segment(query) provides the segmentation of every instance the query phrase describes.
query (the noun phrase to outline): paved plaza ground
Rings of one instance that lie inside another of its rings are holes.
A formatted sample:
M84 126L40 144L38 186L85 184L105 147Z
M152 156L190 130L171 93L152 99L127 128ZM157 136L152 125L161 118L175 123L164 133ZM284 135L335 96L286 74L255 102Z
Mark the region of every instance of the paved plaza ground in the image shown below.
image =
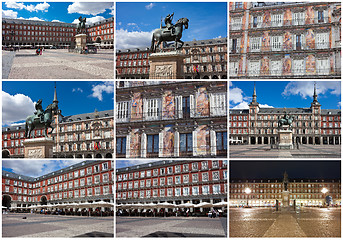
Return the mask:
M3 51L3 62L2 67L3 73L2 75L3 79L82 79L114 79L114 49L109 49L107 50L103 49L99 50L97 54L89 54L87 55L74 53L70 53L65 49L48 49L44 51L42 55L37 56L34 49L23 49L15 53L13 52Z
M114 237L114 217L94 217L72 216L67 216L45 215L25 213L10 213L2 215L2 237L32 237L36 238L41 237L78 237L83 236L110 237ZM22 218L26 217L26 219Z
M285 150L271 149L269 145L229 145L229 154L230 158L341 158L341 145L300 145L299 149Z
M270 208L266 209L256 208L230 208L230 225L229 236L232 237L322 237L341 237L341 208L332 208L328 209L324 208L303 208L297 213L293 211L289 212L274 211Z
M214 218L214 219L203 217L169 217L165 218L155 217L116 217L116 237L227 237L227 218Z

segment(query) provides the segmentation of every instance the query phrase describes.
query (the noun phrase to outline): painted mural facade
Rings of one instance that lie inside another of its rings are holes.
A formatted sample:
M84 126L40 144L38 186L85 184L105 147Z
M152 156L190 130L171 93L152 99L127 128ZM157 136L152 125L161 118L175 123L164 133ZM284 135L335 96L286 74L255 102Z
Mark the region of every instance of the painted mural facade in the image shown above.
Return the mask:
M229 31L231 50L235 48L234 43L230 40L235 38L239 42L238 51L230 53L230 62L238 66L239 72L232 72L234 68L230 68L230 78L249 78L264 77L262 78L274 77L270 68L270 63L276 56L281 57L282 65L282 74L277 78L296 78L300 77L305 78L310 74L309 78L340 78L341 56L341 2L318 3L312 2L298 2L294 3L288 2L276 4L270 3L264 6L262 2L248 3L244 11L235 9L236 3L231 4L229 19L237 23L237 19L242 18L242 27ZM248 68L250 61L259 61L259 68L252 72ZM270 23L276 19L274 15L282 15L282 24L277 26ZM316 71L316 65L321 65L324 71ZM299 63L297 72L291 70L296 66L294 62ZM274 41L281 41L281 48L278 48L278 44ZM248 20L248 29L244 29L245 25ZM251 38L254 38L254 44L251 43ZM256 41L259 37L261 42ZM295 74L299 72L300 76ZM298 62L302 59L302 63Z
M172 91L165 91L162 97L162 118L165 119L173 119L175 116L175 101L174 97L172 93Z

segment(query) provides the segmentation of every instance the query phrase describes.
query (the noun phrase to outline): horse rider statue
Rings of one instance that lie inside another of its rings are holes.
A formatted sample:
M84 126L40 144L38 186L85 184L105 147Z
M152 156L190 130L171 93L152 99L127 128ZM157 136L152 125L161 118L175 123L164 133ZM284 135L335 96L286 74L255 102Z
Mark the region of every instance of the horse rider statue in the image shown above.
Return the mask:
M82 16L80 16L78 20L79 20L78 26L77 28L77 32L78 34L83 33L85 33L86 23L86 17L82 18Z
M36 112L34 112L34 114L36 117L36 119L39 119L40 123L43 123L44 121L44 110L42 106L42 99L39 99L35 105Z
M291 128L292 127L293 117L288 115L285 111L285 113L284 116L280 119L278 121L278 126L279 128L285 125L287 125Z
M167 28L169 30L173 28L174 26L172 23L173 18L174 14L173 12L172 14L168 14L165 19L164 22L165 22L165 26L161 27L163 28ZM173 34L173 29L172 32Z

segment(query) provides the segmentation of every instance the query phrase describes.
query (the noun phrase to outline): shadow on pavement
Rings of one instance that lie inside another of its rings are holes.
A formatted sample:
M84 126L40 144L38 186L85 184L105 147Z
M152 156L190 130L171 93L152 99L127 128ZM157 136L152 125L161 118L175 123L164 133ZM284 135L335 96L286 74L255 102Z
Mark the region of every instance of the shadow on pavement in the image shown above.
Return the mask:
M96 232L91 232L84 234L76 236L74 236L75 238L80 237L97 237L95 238L105 237L114 238L114 234L107 233L103 232L98 232L94 231Z
M194 237L208 237L206 238L215 237L226 237L222 235L218 235L202 234L198 234L186 233L170 232L166 232L159 231L143 236L144 237Z

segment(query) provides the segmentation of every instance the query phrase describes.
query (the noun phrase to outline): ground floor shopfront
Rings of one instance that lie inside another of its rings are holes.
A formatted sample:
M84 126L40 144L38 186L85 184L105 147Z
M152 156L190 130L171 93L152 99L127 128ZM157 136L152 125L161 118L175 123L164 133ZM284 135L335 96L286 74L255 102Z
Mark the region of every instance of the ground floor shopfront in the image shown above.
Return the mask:
M230 144L253 144L251 145L258 144L275 144L279 142L278 136L276 135L231 135L229 141ZM341 143L341 135L325 136L293 135L292 142L293 140L293 144L299 143L300 144L323 145L340 145Z
M245 198L240 200L230 200L229 202L229 206L232 207L243 207L247 206L256 207L274 207L276 203L277 200L280 206L282 206L282 199L267 199L255 200L249 199L248 202ZM315 206L319 207L325 205L325 200L323 199L290 199L290 206L293 206L295 201L296 206ZM337 206L341 206L341 199L333 199L331 203L331 205Z

